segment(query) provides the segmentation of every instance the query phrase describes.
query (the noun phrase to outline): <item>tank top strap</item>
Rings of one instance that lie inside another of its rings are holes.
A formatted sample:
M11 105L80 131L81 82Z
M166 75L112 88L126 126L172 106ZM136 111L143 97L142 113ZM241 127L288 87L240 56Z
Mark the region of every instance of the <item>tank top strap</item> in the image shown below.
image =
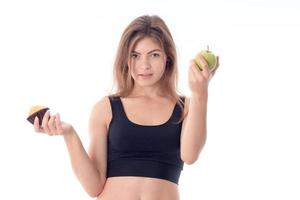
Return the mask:
M180 98L183 102L184 104L185 100L185 96L180 96Z
M113 119L117 119L119 121L123 121L128 118L127 117L120 97L119 96L109 95L109 99L111 106L112 113L112 117ZM181 115L182 109L181 111L179 104L178 106L177 102L172 112L170 119L170 121L175 121L179 119ZM183 104L182 105L184 108L185 96L180 96L180 100L181 99Z
M112 113L112 117L114 118L118 118L123 114L123 109L120 97L119 96L115 96L111 95L107 97L109 97L109 100L111 105ZM124 116L121 116L123 118L124 120Z
M184 96L180 96L180 98L182 102L176 102L175 106L173 110L173 112L170 119L170 123L175 124L173 123L177 124L176 121L177 123L179 119L180 119L182 111L180 106L179 104L183 105L181 106L184 107L185 96L184 98Z

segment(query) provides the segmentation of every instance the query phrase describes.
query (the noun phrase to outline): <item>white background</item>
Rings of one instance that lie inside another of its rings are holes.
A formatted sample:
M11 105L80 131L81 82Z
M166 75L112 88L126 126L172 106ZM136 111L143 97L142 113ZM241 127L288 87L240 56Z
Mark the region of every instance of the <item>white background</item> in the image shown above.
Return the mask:
M206 145L195 165L185 165L179 184L181 199L186 200L205 200L226 199L230 200L277 199L300 200L300 124L299 70L300 22L299 5L294 1L249 1L219 1L215 0L203 1L130 1L102 1L64 0L42 1L1 0L0 5L0 90L1 96L0 113L0 199L74 199L90 199L81 186L72 171L66 147L61 137L52 137L35 133L26 119L30 106L35 105L49 106L53 113L59 112L63 120L74 125L86 149L89 144L88 131L88 119L92 105L110 90L112 79L112 66L116 50L121 34L130 21L143 14L156 14L162 17L169 26L177 46L179 61L179 90L188 96L187 72L189 61L198 52L208 45L220 58L220 66L209 87L208 122L208 137Z

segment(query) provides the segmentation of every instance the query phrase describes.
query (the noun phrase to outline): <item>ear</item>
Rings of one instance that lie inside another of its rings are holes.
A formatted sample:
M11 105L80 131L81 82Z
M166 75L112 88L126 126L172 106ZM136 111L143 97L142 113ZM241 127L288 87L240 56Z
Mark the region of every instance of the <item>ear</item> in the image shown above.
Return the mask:
M168 67L172 65L172 60L168 57L166 61L166 67Z

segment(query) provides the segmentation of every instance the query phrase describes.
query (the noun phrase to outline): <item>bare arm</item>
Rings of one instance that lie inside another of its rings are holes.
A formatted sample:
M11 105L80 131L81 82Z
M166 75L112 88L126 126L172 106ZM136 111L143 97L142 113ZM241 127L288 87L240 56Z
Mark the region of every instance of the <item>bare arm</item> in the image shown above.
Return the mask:
M91 197L95 197L99 195L101 192L105 181L103 176L102 176L97 168L85 150L82 144L80 139L75 131L72 134L64 135L64 139L69 153L71 162L72 168L76 176L85 190Z
M107 143L107 116L109 104L108 100L105 96L102 100L95 104L91 112L89 123L90 140L90 144L88 154L85 151L76 133L75 135L67 136L64 137L68 148L71 159L72 166L74 171L84 188L90 196L95 197L99 195L103 190L106 181L107 149L106 151Z
M106 157L107 125L107 103L109 103L106 97L96 103L91 111L89 127L90 135L91 139L88 153L86 152L78 135L71 125L61 121L58 114L51 116L49 111L44 115L41 128L38 123L38 119L35 119L34 125L36 133L37 132L45 133L49 135L63 135L70 157L72 168L76 176L85 190L91 197L95 197L99 195L102 191L106 181Z
M200 58L201 66L203 66L203 70L201 72L192 60L189 71L189 85L192 92L191 98L186 100L185 107L185 112L187 111L188 113L183 122L182 128L181 139L181 158L185 163L189 164L193 164L197 160L200 153L205 143L206 139L206 135L207 129L206 125L207 117L207 109L208 89L208 85L210 80L216 71L219 65L219 60L217 56L217 61L216 66L213 71L210 71L206 62L204 58L201 55Z
M187 99L185 106L184 108L188 110L188 114L185 119L183 123L181 139L181 157L184 162L188 164L193 164L197 160L200 153L205 143L206 139L206 124L207 102L207 95L203 95L203 97L198 97L191 94L191 99Z

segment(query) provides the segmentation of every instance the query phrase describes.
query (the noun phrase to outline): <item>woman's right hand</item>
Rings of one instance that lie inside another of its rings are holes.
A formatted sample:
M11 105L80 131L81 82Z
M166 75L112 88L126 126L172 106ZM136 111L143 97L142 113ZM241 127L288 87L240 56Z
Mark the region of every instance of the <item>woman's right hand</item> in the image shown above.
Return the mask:
M39 124L39 118L37 117L35 117L34 122L34 130L39 133L45 133L51 136L56 135L66 135L70 134L75 131L74 130L72 125L61 121L60 119L60 115L58 113L55 115L50 116L50 111L48 110L43 117L41 127Z

